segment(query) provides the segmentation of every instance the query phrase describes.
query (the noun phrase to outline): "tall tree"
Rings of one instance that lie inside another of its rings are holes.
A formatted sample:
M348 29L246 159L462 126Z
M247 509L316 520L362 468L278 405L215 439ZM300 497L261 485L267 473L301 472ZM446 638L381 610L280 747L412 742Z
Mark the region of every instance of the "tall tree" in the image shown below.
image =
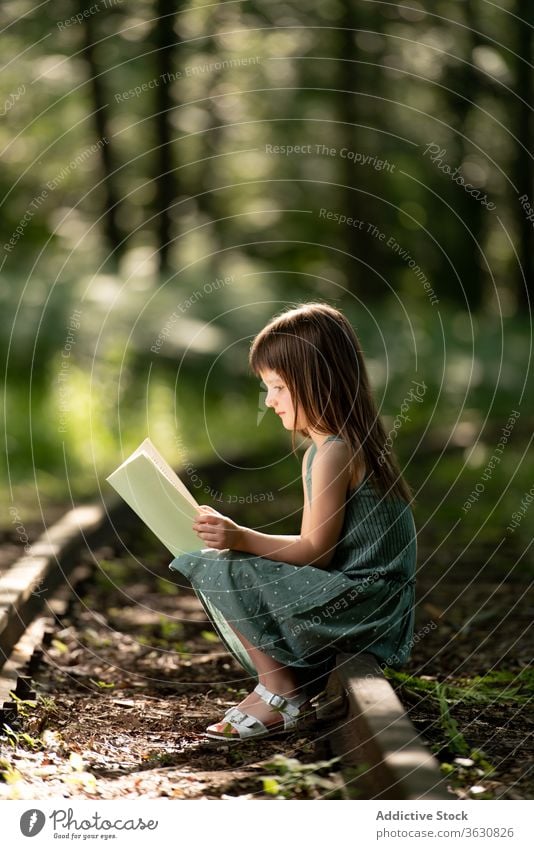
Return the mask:
M469 137L469 121L482 94L492 93L495 97L499 95L492 82L474 63L474 49L487 43L480 31L483 17L478 14L477 3L473 0L464 5L465 25L463 41L459 40L457 50L461 61L450 67L444 82L451 90L449 105L449 122L453 131L448 154L453 162L459 164L476 151ZM463 292L454 290L454 300L472 310L476 310L483 304L485 275L481 259L482 242L485 229L485 216L490 215L477 200L451 182L451 204L459 216L454 218L450 232L452 243L448 250L463 287ZM472 181L466 177L466 182Z
M517 0L516 45L515 51L518 55L516 62L516 90L518 97L516 103L516 135L519 142L515 164L515 182L519 197L527 196L529 205L534 206L534 134L532 113L534 101L533 70L532 71L533 58L534 6L531 0ZM527 307L530 299L530 310L534 303L534 221L529 221L524 207L520 202L515 206L518 219L520 270L518 276L518 299L521 307Z
M116 266L123 252L122 235L118 222L119 202L119 194L116 184L115 159L111 132L109 126L109 110L103 78L104 70L99 60L97 22L97 15L89 15L82 18L83 55L88 67L91 91L94 127L98 140L102 142L99 148L99 154L103 179L104 204L103 227L112 266ZM87 7L85 0L79 0L78 6L82 16Z
M180 4L178 0L156 0L155 7L156 19L153 32L153 38L156 73L158 84L154 89L155 107L154 119L156 139L156 153L154 178L155 186L155 211L157 218L158 272L163 275L169 271L172 234L172 221L170 209L176 198L177 182L173 164L172 146L173 134L171 119L171 111L174 105L172 94L172 83L175 77L174 60L177 39L175 29Z
M356 42L357 29L377 27L377 16L372 8L368 10L348 1L343 6L343 11L339 21L339 54L337 86L340 91L337 99L340 124L339 135L340 146L355 151L364 147L359 139L358 125L365 122L363 114L366 98L358 94L366 88L365 66L355 61L362 58ZM386 294L371 269L380 267L381 263L376 254L376 243L365 227L361 230L354 229L350 238L345 240L343 247L351 256L346 256L345 265L347 281L352 282L356 293L367 300L380 298ZM372 197L363 192L372 189L366 169L355 168L353 161L345 157L340 160L340 180L344 185L344 212L355 220L372 219L372 210L376 208ZM379 75L377 71L374 92L380 84Z

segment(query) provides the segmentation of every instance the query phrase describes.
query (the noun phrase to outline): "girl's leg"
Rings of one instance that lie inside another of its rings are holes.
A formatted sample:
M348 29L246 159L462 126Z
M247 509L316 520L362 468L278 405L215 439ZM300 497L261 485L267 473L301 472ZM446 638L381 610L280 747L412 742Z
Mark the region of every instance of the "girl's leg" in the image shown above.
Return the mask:
M283 665L267 654L263 652L251 643L230 623L228 623L239 639L242 643L250 657L251 661L257 670L259 681L268 689L273 692L290 697L297 696L300 690L297 677L294 671L289 667Z
M270 691L279 695L284 695L289 698L297 696L301 690L295 672L289 667L283 665L270 656L263 652L251 643L232 625L228 622L247 651L257 671L259 681ZM261 699L257 693L251 692L239 703L238 707L256 717L267 726L280 723L280 715ZM220 722L209 726L209 730L220 732L224 730L226 723ZM306 710L310 707L307 701L301 709Z

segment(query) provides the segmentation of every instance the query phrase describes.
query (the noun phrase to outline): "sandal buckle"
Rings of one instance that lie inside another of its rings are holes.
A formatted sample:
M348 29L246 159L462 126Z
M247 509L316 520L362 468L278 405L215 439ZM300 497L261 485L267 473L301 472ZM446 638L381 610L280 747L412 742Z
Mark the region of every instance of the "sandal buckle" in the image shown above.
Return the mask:
M279 709L283 708L286 703L286 699L276 694L271 694L269 698L266 700L268 704L273 706Z

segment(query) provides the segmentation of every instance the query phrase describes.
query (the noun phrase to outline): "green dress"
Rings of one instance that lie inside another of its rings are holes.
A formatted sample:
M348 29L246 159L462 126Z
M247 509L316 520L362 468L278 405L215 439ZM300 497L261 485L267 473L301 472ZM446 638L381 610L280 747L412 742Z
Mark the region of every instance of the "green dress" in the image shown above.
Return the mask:
M367 476L358 486L348 491L343 525L331 564L326 569L309 565L299 566L235 550L208 548L174 557L169 567L187 577L222 640L244 668L257 678L257 672L242 644L230 626L229 622L253 644L283 664L296 668L303 684L311 688L333 669L337 652L370 652L384 665L398 668L409 658L413 634L415 581L417 549L416 533L411 507L401 498L379 496ZM312 443L306 470L307 493L311 504L311 469L317 446Z

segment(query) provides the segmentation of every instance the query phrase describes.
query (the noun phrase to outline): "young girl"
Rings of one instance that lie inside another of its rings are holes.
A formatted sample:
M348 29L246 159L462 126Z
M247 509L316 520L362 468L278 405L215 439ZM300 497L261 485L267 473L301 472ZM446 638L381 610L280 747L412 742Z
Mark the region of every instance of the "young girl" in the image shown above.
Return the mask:
M325 303L306 303L276 315L254 339L249 356L251 369L268 387L266 403L291 433L294 452L296 432L311 439L302 461L304 504L300 532L294 535L271 535L241 526L209 506L202 505L193 527L207 548L175 558L169 566L188 577L225 644L258 682L256 689L206 730L209 738L240 740L295 729L311 711L310 698L321 690L339 652L371 652L384 665L399 667L409 656L413 632L416 555L416 534L410 503L413 498L391 451L385 450L386 435L373 400L362 351L352 326L339 310Z

